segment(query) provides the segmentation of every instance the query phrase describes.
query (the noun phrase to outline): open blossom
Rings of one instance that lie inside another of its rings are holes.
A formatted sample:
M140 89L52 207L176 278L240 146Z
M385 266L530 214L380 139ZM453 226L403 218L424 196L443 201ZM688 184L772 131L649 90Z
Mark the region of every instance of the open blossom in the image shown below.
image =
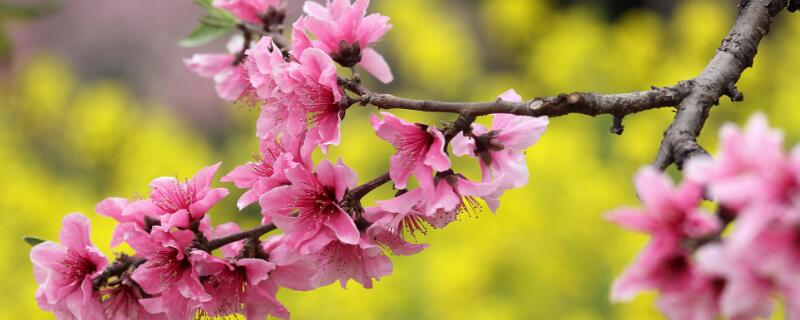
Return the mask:
M152 314L139 302L147 296L140 287L131 279L129 274L125 273L120 278L117 285L110 288L105 289L101 292L105 297L102 302L105 318L109 320L125 320L129 319L152 320L164 320L168 319L164 313Z
M311 282L311 278L317 271L317 267L313 258L311 255L302 255L290 246L285 235L276 235L268 238L267 241L262 242L262 250L268 253L269 257L268 261L275 265L275 269L270 274L270 279L275 282L278 286L300 291L307 291L315 288Z
M619 301L631 300L640 290L652 290L671 291L675 288L688 288L696 277L696 268L690 260L690 252L680 244L684 239L695 239L707 236L719 230L720 224L715 217L705 213L699 206L703 189L692 183L685 183L676 188L672 186L670 179L654 169L649 167L641 170L635 177L635 183L640 198L645 206L644 210L630 209L621 209L608 214L606 218L628 229L651 234L652 240L636 260L613 285L612 299Z
M220 180L224 182L232 182L239 188L249 189L240 197L237 204L240 210L251 204L256 203L263 194L276 187L289 183L285 173L289 168L299 165L311 168L310 150L304 150L305 134L298 135L284 135L283 139L271 138L262 139L260 143L260 151L255 161L239 166Z
M275 269L275 265L265 260L258 258L246 258L236 259L232 256L227 256L223 259L215 257L203 251L195 251L191 258L197 266L198 274L205 279L203 286L212 299L202 304L203 311L210 317L224 317L239 314L245 314L248 319L263 319L270 315L285 319L289 318L288 312L283 305L279 303L275 297L277 286L269 280L269 273Z
M409 206L409 201L400 201L403 203L398 205L401 212L393 212L385 210L384 208L396 209L394 206L386 204L390 200L373 207L365 208L364 218L373 224L367 229L366 233L367 237L380 245L388 248L393 254L400 255L409 255L416 254L429 246L425 244L417 244L406 241L405 234L407 232L414 238L416 232L420 232L425 233L428 223L423 209L416 206L421 202L416 202Z
M277 133L286 133L290 107L291 97L288 93L281 91L278 82L285 78L288 71L293 65L285 60L282 54L270 37L262 37L256 44L247 51L248 58L244 62L250 83L255 93L262 102L261 111L256 124L257 136L262 139Z
M151 234L140 234L131 238L128 242L140 256L148 260L133 271L132 278L145 292L153 297L140 300L147 311L155 314L164 313L171 319L186 319L195 313L203 302L207 302L213 298L205 290L201 282L193 261L187 254L186 250L192 243L195 235L189 230L175 230L168 232L160 227L153 227Z
M290 134L295 134L309 128L308 139L326 152L328 145L338 145L340 138L340 126L344 111L340 102L342 100L343 94L338 84L335 65L328 55L317 49L310 49L304 51L296 63L292 63L291 67L278 83L282 91L289 95L291 100L289 109L288 130Z
M111 197L103 200L95 206L95 211L100 214L115 219L118 223L115 228L112 237L111 246L115 247L124 242L135 232L139 230L148 232L153 225L159 223L158 217L152 212L147 212L139 210L129 211L129 214L124 214L126 208L131 204L128 199L115 197Z
M372 280L391 274L392 270L392 264L389 258L385 256L382 249L374 242L362 234L358 239L357 243L351 244L335 241L330 242L312 255L316 258L317 271L311 278L312 285L319 287L327 285L338 280L344 289L349 279L353 279L366 288L372 288Z
M351 4L350 0L329 0L325 6L307 0L303 8L308 17L303 17L295 23L293 35L293 54L298 54L309 47L318 48L331 55L337 62L346 67L351 67L358 64L383 83L389 83L394 79L390 68L383 57L370 46L380 40L392 27L388 22L388 17L377 14L365 15L370 0L357 0ZM300 30L307 31L316 37L311 41L306 34Z
M276 299L277 285L274 279L279 267L271 261L265 260L261 257L239 257L244 247L244 239L226 245L220 248L224 259L217 258L205 252L199 252L191 256L197 266L199 274L206 279L204 283L205 290L212 296L212 300L203 303L202 310L211 317L223 317L235 314L243 314L249 319L263 319L270 315L285 319L289 318L288 310ZM237 224L231 222L217 226L214 230L214 238L221 238L241 231ZM268 255L270 260L275 259L270 251L263 250L263 253ZM284 265L280 268L288 268Z
M250 84L248 80L246 71L243 63L237 63L237 57L232 53L225 54L196 54L188 59L184 59L184 64L192 71L201 77L214 79L215 84L215 88L218 95L223 99L229 101L235 101L242 97L250 88ZM230 52L237 52L243 45L243 41L241 37L233 37L228 45Z
M450 169L450 160L444 150L445 139L441 131L433 127L411 123L397 117L387 112L381 112L383 120L374 115L371 119L373 128L378 136L392 144L397 152L390 158L390 176L396 188L402 189L407 186L408 179L413 172L419 180L431 176L434 171L444 171Z
M365 209L364 217L373 224L368 231L373 232L385 230L393 235L402 239L403 235L408 234L415 238L417 233L426 233L428 225L434 228L441 228L455 220L459 209L449 210L428 210L427 202L429 198L424 189L419 188L404 193L392 199L375 202L377 207ZM404 251L420 249L413 245L395 241L396 245L387 244L395 252L397 247ZM454 202L456 207L458 206L458 202ZM389 241L394 240L388 237Z
M256 24L263 24L265 18L267 18L271 8L275 12L285 9L284 8L284 4L282 0L214 0L213 4L215 7L227 10L234 14L235 16L244 21Z
M453 153L458 156L468 155L480 158L480 165L484 180L489 180L501 176L506 177L502 187L506 189L522 187L528 182L529 173L525 158L525 151L539 140L547 127L549 121L547 117L535 117L519 116L508 114L494 114L491 130L479 124L472 124L471 135L467 136L462 132L455 136L452 141ZM502 100L512 102L521 102L522 98L512 89L499 96Z
M185 228L190 226L192 222L201 220L212 206L228 194L227 188L210 188L213 178L221 163L217 164L201 169L192 179L182 182L173 177L162 177L153 180L150 185L152 189L151 198L137 201L127 206L123 212L124 216L136 216L153 215L159 217L162 228L180 227Z
M286 171L286 175L291 184L272 189L261 197L260 203L266 222L272 221L277 226L286 233L287 241L293 248L298 249L301 254L306 254L317 251L332 241L338 241L348 244L355 245L359 243L359 232L352 218L341 206L347 189L355 187L358 179L353 171L341 163L335 165L326 160L319 163L315 173L299 165Z
M449 171L437 174L434 178L429 177L420 179L420 187L425 197L427 219L433 227L441 228L456 220L461 213L473 214L482 207L476 198L482 198L486 201L491 199L496 192L502 181L502 178L490 181L482 182L478 182L470 181L460 174Z
M103 310L100 300L100 295L93 287L93 281L107 265L107 258L90 242L90 221L84 216L76 212L65 217L62 221L62 229L60 235L61 244L48 241L37 245L31 249L30 258L34 265L34 274L39 285L36 294L36 299L42 309L55 313L59 319L103 319Z

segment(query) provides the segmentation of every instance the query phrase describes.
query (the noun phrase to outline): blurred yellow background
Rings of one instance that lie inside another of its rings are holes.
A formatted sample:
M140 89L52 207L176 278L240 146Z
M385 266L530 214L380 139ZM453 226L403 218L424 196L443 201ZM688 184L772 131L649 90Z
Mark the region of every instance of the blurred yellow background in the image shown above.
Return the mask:
M335 285L309 292L280 291L279 296L296 319L661 319L653 304L655 294L644 294L629 306L609 303L609 286L647 239L624 231L601 219L606 210L637 203L630 179L636 170L653 159L662 133L674 115L670 108L627 117L623 136L608 134L611 118L575 116L554 119L541 141L527 153L532 178L528 187L507 193L496 216L485 210L476 218L467 218L421 238L432 247L413 257L393 257L395 271L368 291L351 282L346 291ZM223 107L234 124L214 138L184 120L185 114L138 96L123 83L110 80L82 81L66 59L42 50L13 71L0 75L0 211L3 230L0 240L0 319L49 319L53 316L38 310L33 297L36 287L28 257L29 246L19 239L26 234L56 240L62 216L73 211L85 212L93 221L93 241L107 253L113 222L94 213L94 204L107 196L147 195L149 180L162 175L186 177L206 165L223 160L223 173L250 159L258 145L253 133L257 111L240 107ZM695 76L710 59L735 17L735 1L682 1L669 18L647 11L630 11L613 21L582 5L556 8L547 1L505 0L479 0L478 16L463 13L453 3L440 0L375 1L372 10L390 16L395 27L381 45L399 81L386 89L370 82L370 87L409 97L455 100L488 100L512 86L526 98L580 90L619 92L647 89L651 85L665 86ZM716 146L716 131L724 121L741 122L757 109L767 112L773 125L783 128L790 143L800 140L800 98L795 91L800 75L800 19L783 13L757 55L754 69L747 70L739 84L746 102L732 105L725 97L713 112L700 142L712 151ZM387 169L391 146L375 137L367 121L374 108L351 108L344 123L342 144L330 157L342 157L366 181ZM234 219L252 227L261 217L254 207L237 214L234 203L241 192L226 184L234 192L211 212L215 224ZM453 117L400 112L402 116L436 123ZM209 82L198 90L212 91ZM391 193L382 188L377 197Z

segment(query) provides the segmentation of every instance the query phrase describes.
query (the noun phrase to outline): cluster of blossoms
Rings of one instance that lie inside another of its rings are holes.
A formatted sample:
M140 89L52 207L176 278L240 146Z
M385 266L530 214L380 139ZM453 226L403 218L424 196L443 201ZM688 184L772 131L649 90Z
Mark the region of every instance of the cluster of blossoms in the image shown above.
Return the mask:
M660 293L659 308L672 319L703 320L721 316L731 319L762 319L771 316L776 298L782 300L789 319L800 319L800 197L800 148L787 155L783 150L783 134L770 128L764 116L759 114L752 117L744 130L728 124L721 130L719 151L717 157L692 159L685 169L685 180L675 188L668 177L650 168L643 169L635 178L636 188L645 208L641 210L623 209L609 213L608 218L626 228L649 234L652 238L636 260L613 285L612 299L618 301L631 300L640 290L656 290ZM700 206L704 198L716 201L719 205L716 216L706 212ZM734 228L728 232L724 228L733 223Z
M377 136L395 146L396 152L389 161L387 174L359 186L356 173L341 161L313 161L311 156L318 148L324 156L330 147L340 144L340 124L349 106L362 101L347 94L359 94L345 84L359 78L343 79L337 73L337 65L347 68L361 67L384 83L394 78L384 58L371 47L391 28L387 16L367 14L368 0L329 0L325 6L308 1L304 7L305 14L294 23L291 42L284 48L269 35L284 18L284 5L277 0L215 0L214 5L235 15L245 25L258 27L265 33L248 35L230 43L234 53L197 55L185 62L197 74L213 78L220 98L258 103L261 111L255 130L261 146L258 158L232 170L220 180L247 190L236 203L240 209L259 203L263 217L261 226L243 232L234 222L212 226L209 210L229 193L227 189L211 187L220 164L205 167L190 179L159 178L152 181L149 199L108 198L97 205L96 212L119 221L113 233L112 247L126 242L135 252L118 255L112 263L89 241L89 220L78 213L64 217L61 244L43 242L30 251L39 287L36 297L40 306L62 319L190 319L198 315L220 317L241 314L252 320L270 316L289 319L289 313L276 298L277 289L309 290L339 281L343 288L351 278L366 288L393 270L388 254L411 256L427 246L407 239L430 228L441 228L458 219L462 213L479 209L481 198L494 212L504 191L525 185L529 177L524 152L537 141L548 124L547 118L494 114L491 128L469 122L448 124L443 128L406 121L386 112L371 117L371 124ZM474 182L451 168L450 154L473 157L480 163L482 178ZM391 180L398 195L364 209L360 200L366 194ZM512 89L498 97L507 101L522 101ZM283 234L259 238L277 228Z

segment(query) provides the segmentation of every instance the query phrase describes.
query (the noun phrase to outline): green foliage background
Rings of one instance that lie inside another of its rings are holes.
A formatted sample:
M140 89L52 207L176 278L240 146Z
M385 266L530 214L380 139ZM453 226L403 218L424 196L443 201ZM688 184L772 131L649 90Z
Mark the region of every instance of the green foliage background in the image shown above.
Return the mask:
M576 116L555 119L539 144L529 151L530 186L507 193L496 216L485 210L475 218L466 218L442 230L433 230L421 240L432 246L417 256L394 258L395 272L366 291L353 282L345 291L336 285L309 292L282 291L279 296L297 319L659 319L650 293L627 305L611 305L608 300L609 285L647 239L624 232L602 219L602 213L618 206L637 203L630 179L637 169L653 159L662 133L673 113L665 109L625 118L626 133L618 137L607 134L611 119ZM256 111L230 107L239 126L219 142L190 127L164 106L134 98L124 84L111 81L80 83L65 60L43 53L15 73L0 77L0 208L3 230L0 241L0 319L48 319L53 316L39 311L34 302L35 285L23 234L56 240L62 215L75 211L87 213L94 223L93 240L106 249L114 223L93 213L94 204L104 197L148 194L147 182L161 175L189 176L204 165L224 160L222 172L248 160L258 145L253 136ZM458 100L486 100L513 86L526 98L579 90L617 92L646 89L651 85L669 85L697 74L711 57L736 15L732 1L683 1L670 19L645 11L632 12L611 23L586 7L554 8L545 1L507 0L480 0L477 16L443 0L377 1L375 10L390 16L395 27L381 44L400 82L384 90L403 96ZM800 18L784 14L777 22L755 61L755 68L746 72L739 85L747 101L734 105L724 99L712 114L701 142L713 150L721 121L741 122L756 109L766 111L774 125L784 128L791 143L800 137L800 99L795 90L800 70ZM387 169L390 146L374 137L367 120L373 107L349 111L343 130L343 144L330 157L343 157L365 181ZM234 200L242 192L236 191L211 213L217 224L233 218L248 226L258 223L257 209L236 214ZM450 118L401 112L412 119L436 122ZM378 197L391 193L382 189Z

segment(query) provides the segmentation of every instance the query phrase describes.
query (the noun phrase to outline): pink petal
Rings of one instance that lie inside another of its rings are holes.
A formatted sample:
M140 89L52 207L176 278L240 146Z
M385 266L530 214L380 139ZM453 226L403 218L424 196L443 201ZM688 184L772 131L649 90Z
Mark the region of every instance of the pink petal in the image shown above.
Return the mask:
M460 132L452 139L450 144L452 148L453 154L460 157L461 156L467 155L475 157L475 145L474 141L470 136L469 138L464 136L463 132Z
M385 84L389 83L393 81L393 75L389 66L383 57L372 48L366 48L362 50L362 59L358 64L380 81Z
M266 261L261 259L250 259L246 258L237 260L236 264L240 266L244 267L247 275L247 280L249 284L255 286L269 277L269 273L276 268L275 264Z
M647 233L652 232L658 225L658 221L648 214L639 210L627 209L622 209L607 213L605 216L606 219L622 226L627 229Z
M107 198L102 201L95 206L95 211L100 214L110 217L118 221L126 221L123 217L123 210L129 203L128 199L122 198Z
M445 139L443 134L439 130L434 127L430 127L427 132L434 136L433 142L427 152L423 163L440 172L450 169L450 160L446 153L445 154L444 145Z
M80 213L73 213L64 217L62 221L62 227L60 235L60 241L65 247L77 250L83 251L84 247L91 246L90 233L90 220Z
M343 211L333 214L329 219L325 221L324 225L331 229L335 233L337 238L342 242L348 244L358 244L360 235L358 230L350 216Z

